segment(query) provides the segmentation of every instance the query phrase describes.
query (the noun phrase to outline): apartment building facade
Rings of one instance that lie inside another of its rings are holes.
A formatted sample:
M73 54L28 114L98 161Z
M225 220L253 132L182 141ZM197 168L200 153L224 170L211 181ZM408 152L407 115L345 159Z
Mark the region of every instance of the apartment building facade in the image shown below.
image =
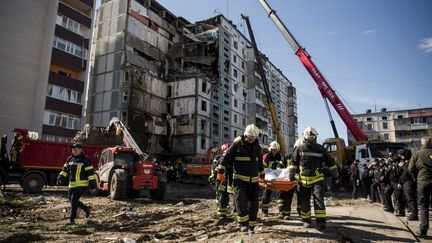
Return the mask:
M405 110L388 111L384 108L379 112L371 112L371 110L367 110L366 113L353 115L354 118L358 123L369 139L380 139L391 142L401 142L412 148L416 149L420 147L420 141L422 136L432 136L432 108L425 108ZM349 140L352 141L352 135L348 133Z
M70 141L80 128L83 114L88 66L89 45L91 36L94 11L94 0L50 0L30 1L18 0L16 1L1 1L0 6L0 27L3 31L0 40L1 59L0 64L1 73L0 78L1 90L0 100L3 110L0 116L0 130L5 133L16 127L29 129L38 132L40 138L53 141Z
M105 126L112 116L118 116L127 124L133 135L144 151L154 154L173 155L180 155L187 159L197 156L205 156L210 148L229 142L242 133L247 124L257 122L255 113L250 113L247 107L255 106L256 100L249 97L256 94L249 85L249 66L251 55L250 43L231 22L221 15L195 23L191 23L182 17L177 17L155 1L131 0L104 0L97 14L96 38L93 43L95 47L94 64L89 94L88 122L95 126ZM288 112L288 87L293 85L268 61L269 76L271 71L284 82L284 91L279 91L279 95L284 95L279 104L281 120L284 120L285 134L293 142L296 134L289 131L289 118L284 118ZM275 98L278 90L276 77L274 85ZM260 127L266 132L270 129L266 125Z

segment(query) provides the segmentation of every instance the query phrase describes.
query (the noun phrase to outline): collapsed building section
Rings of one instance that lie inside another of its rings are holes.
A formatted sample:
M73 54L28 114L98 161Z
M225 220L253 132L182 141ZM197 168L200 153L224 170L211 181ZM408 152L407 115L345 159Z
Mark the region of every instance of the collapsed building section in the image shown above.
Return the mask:
M103 0L97 15L96 37L93 43L97 49L92 57L93 61L91 85L89 91L89 106L87 110L87 122L95 126L105 126L113 116L119 117L128 127L135 139L145 152L171 159L178 157L188 162L194 158L204 158L213 147L232 141L237 136L242 134L245 126L250 123L256 123L263 131L260 142L267 144L275 138L269 122L266 104L262 102L264 97L259 91L259 80L256 75L253 57L249 42L230 20L221 15L195 23L191 23L181 17L177 17L155 1L149 0ZM284 135L291 148L296 137L297 122L293 120L297 112L292 108L290 117L289 112L288 89L294 90L294 94L291 98L295 105L295 90L283 74L267 60L267 71L271 80Z

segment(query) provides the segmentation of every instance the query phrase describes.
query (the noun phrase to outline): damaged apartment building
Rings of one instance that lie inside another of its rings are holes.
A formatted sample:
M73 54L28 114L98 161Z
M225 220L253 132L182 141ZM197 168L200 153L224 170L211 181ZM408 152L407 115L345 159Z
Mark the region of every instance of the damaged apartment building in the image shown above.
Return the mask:
M246 124L255 123L263 130L260 142L267 144L275 138L271 128L271 121L267 112L264 93L260 91L260 83L250 43L231 21L220 15L194 24L181 17L177 17L154 0L102 0L100 8L97 13L95 31L92 75L87 112L87 122L95 126L106 126L113 115L119 117L129 128L135 139L145 152L171 158L180 157L185 160L190 160L194 157L205 157L212 147L233 141L235 137L241 135ZM265 62L271 88L277 108L282 131L290 148L296 139L297 122L295 90L289 80L263 55Z

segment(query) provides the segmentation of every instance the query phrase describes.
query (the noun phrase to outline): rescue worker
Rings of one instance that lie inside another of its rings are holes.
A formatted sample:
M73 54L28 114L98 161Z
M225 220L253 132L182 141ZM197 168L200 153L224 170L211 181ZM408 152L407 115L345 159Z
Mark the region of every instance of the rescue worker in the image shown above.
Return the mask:
M408 149L404 149L400 154L401 158L401 162L403 164L400 170L400 174L398 188L402 187L405 199L407 209L408 213L408 220L413 221L418 220L418 208L416 190L416 184L414 179L409 172L408 169L409 162L412 156L412 152Z
M297 212L300 216L300 202L298 194L298 189L297 185L294 189L287 191L280 191L279 194L278 201L277 199L279 214L279 218L287 220L290 218L291 214L291 210L292 200L295 192L297 195ZM283 168L288 168L292 169L292 153L290 153L278 164L278 168L285 169ZM295 148L297 146L294 146L294 150Z
M396 169L393 163L389 161L386 163L385 159L381 159L381 161L380 161L383 166L383 172L384 170L383 179L380 185L382 189L383 201L383 210L389 212L393 213L394 209L392 199L392 195L394 191L394 184L396 179L396 175L395 171Z
M236 140L227 152L222 161L222 163L218 168L218 180L223 181L224 179L224 171L228 168L232 168L234 193L237 215L237 220L240 227L240 231L245 232L249 231L253 232L256 225L257 214L259 207L259 180L264 180L264 173L262 161L262 152L257 138L259 135L259 129L253 124L246 126L244 134L240 138Z
M265 168L274 169L272 170L277 169L278 164L281 162L282 158L281 154L279 153L280 149L280 145L277 141L273 141L272 143L271 141L269 148L270 152L263 155L263 165ZM261 209L264 215L267 216L268 214L269 206L269 202L270 204L272 194L272 190L266 188L263 193L264 196L262 201L262 205Z
M11 162L13 162L13 166L14 166L18 165L15 163L20 162L21 154L23 150L24 142L23 144L24 137L22 133L21 132L17 132L16 134L15 132L14 140L12 141L11 154Z
M217 199L218 205L218 210L219 222L224 222L226 219L227 214L228 210L229 201L229 197L233 192L232 187L228 182L228 178L230 177L229 175L225 177L223 181L216 180ZM219 165L221 165L223 158L228 150L230 146L229 142L228 144L223 144L221 147L221 154L215 157L216 167L215 171L216 175L218 173L217 169Z
M302 218L304 227L308 228L311 227L311 207L310 202L311 194L313 197L314 211L318 229L323 231L326 227L326 212L324 202L324 194L325 190L324 179L324 173L328 174L332 174L333 178L338 178L339 174L334 161L327 153L325 148L316 142L318 134L315 128L309 127L303 131L303 143L294 151L292 160L293 170L291 177L294 177L293 172L299 172L300 191L299 195L301 203L301 208L300 217Z
M355 199L356 197L356 193L358 189L360 179L359 176L359 172L358 165L359 161L358 160L354 160L350 166L350 179L352 187L352 199Z
M94 170L92 165L92 161L82 152L82 148L80 144L76 143L71 146L72 150L72 155L67 159L65 164L57 179L57 185L64 185L69 184L69 188L68 197L71 205L70 216L68 224L75 225L75 220L77 213L78 208L82 209L85 213L87 219L90 215L90 207L83 204L79 199L85 192L90 185L90 190L97 187L94 175Z
M417 189L421 223L420 224L420 232L418 232L419 236L423 237L427 236L427 231L429 228L429 211L430 199L432 192L432 139L430 136L426 136L421 139L421 148L415 152L409 163L409 171L412 176L416 179L417 183Z

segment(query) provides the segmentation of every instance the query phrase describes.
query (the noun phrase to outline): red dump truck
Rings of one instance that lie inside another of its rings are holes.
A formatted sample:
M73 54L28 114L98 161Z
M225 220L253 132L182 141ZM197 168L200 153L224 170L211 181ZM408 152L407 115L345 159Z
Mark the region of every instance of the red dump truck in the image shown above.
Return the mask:
M10 150L6 151L6 139L2 139L2 159L0 163L0 185L7 184L15 184L19 183L26 193L39 193L45 185L55 185L56 179L66 160L71 154L70 143L63 143L38 140L32 135L35 134L25 129L16 128L12 130L16 134ZM93 166L97 168L100 154L104 148L99 146L83 145L83 150L93 162ZM3 156L9 152L10 151L10 156Z

